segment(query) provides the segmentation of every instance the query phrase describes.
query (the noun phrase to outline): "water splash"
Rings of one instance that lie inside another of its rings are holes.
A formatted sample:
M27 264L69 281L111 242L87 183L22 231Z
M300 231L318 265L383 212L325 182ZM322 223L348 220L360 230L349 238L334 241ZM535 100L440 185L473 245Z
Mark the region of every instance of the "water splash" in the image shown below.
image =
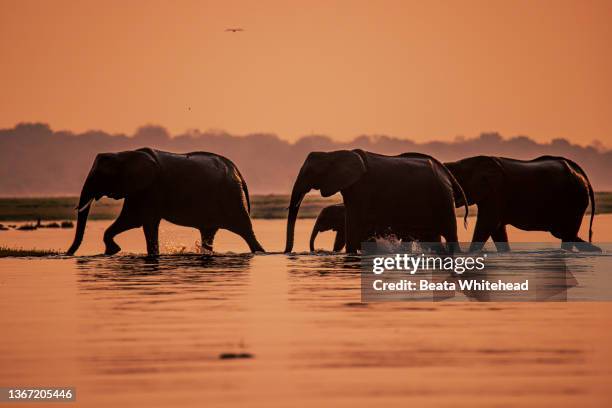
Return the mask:
M389 234L384 236L377 236L373 238L379 249L383 252L390 253L394 253L406 250L406 245L410 243L405 242L394 234Z

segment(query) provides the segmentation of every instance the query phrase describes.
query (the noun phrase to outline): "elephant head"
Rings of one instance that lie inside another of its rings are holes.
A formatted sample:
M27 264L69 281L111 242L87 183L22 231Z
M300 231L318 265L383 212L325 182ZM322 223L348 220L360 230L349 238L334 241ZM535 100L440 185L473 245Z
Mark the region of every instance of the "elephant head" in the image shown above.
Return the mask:
M159 172L159 166L153 151L149 149L140 149L140 150L115 153L102 153L97 155L82 188L77 208L78 214L74 240L67 252L68 255L73 255L79 247L82 241L90 208L92 202L106 196L115 199L123 199L136 192L147 188L153 183Z
M344 245L345 225L345 208L343 204L338 204L332 205L323 208L317 218L313 227L310 238L310 251L314 252L315 248L314 247L316 238L318 233L331 230L337 232L336 239L333 249L335 251L340 251Z
M295 224L301 202L306 194L312 189L319 190L323 197L328 197L350 186L359 180L366 172L366 165L358 151L341 150L332 152L313 152L309 154L301 168L293 187L289 207L285 252L289 252L293 249Z
M496 158L488 156L476 156L453 162L444 163L458 182L463 190L469 205L481 203L494 195L498 193L503 181L504 171L502 166ZM456 197L456 205L459 206L459 201Z

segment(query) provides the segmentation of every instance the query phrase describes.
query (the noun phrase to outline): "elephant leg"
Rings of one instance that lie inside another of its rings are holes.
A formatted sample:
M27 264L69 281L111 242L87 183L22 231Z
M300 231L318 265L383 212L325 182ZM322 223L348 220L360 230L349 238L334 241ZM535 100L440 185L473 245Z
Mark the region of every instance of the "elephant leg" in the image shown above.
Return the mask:
M561 248L570 251L575 247L578 251L591 252L601 252L601 248L594 245L581 239L578 234L582 220L582 214L573 221L563 224L563 223L550 231L553 236L562 240Z
M346 247L346 252L349 253L353 254L357 253L358 249L359 249L359 245L354 243L356 241L352 240L347 240Z
M243 238L249 247L250 251L254 253L257 252L265 252L265 250L257 240L255 235L253 231L251 220L246 210L233 224L225 227L230 231L238 235Z
M204 228L200 229L201 237L201 244L202 248L208 251L212 252L213 250L213 246L214 238L218 230L217 226L212 228Z
M444 238L446 242L446 251L451 255L457 252L461 254L461 249L458 241L458 237L456 227L456 220L457 219L453 218L453 224L454 228L451 228L447 233L443 234Z
M357 253L360 248L362 237L362 228L360 228L359 223L352 217L347 214L346 226L345 231L346 237L346 253Z
M457 252L461 253L461 249L458 242L457 223L455 208L451 201L439 209L438 219L434 221L438 225L429 227L425 234L426 238L431 241L434 248L439 247L442 252L445 252L451 255ZM434 245L433 243L437 243L441 234L445 241L445 245L439 244Z
M103 240L105 245L105 255L113 255L119 252L121 249L118 244L114 240L115 236L125 231L142 226L142 222L138 216L136 211L131 208L129 203L126 201L118 217L105 231Z
M486 241L490 238L492 233L497 229L497 222L491 217L480 214L477 216L477 220L470 248L470 252L476 252L482 250Z
M159 252L158 233L160 221L161 220L157 219L155 220L148 221L143 224L143 228L146 242L148 256L158 256Z
M502 224L493 232L492 237L498 252L506 252L510 251L510 247L508 243L508 237L506 227L506 225Z
M575 243L576 248L580 251L585 252L602 252L601 248L597 246L583 240L577 237L576 236L577 241Z
M249 248L252 253L259 252L265 252L265 250L257 240L251 226L246 230L243 229L239 231L237 230L232 231L230 228L230 231L234 232L241 236L245 241L249 247Z
M554 237L559 239L562 241L561 245L561 249L569 251L572 251L576 242L583 241L578 236L579 231L582 219L582 216L571 219L567 219L561 218L554 222L549 231Z
M322 227L322 219L321 215L319 215L312 230L309 242L309 247L311 252L315 252L315 241L317 236L319 232L323 232Z
M341 229L336 232L336 234L333 246L333 251L336 252L340 252L345 245L345 233L344 229Z
M561 249L568 251L572 251L574 247L581 252L602 252L601 248L591 243L585 241L578 237L567 240L562 240Z
M346 210L345 221L345 232L346 252L354 254L361 250L361 243L373 238L376 234L376 227L368 218L368 210L362 207L348 207L345 205Z

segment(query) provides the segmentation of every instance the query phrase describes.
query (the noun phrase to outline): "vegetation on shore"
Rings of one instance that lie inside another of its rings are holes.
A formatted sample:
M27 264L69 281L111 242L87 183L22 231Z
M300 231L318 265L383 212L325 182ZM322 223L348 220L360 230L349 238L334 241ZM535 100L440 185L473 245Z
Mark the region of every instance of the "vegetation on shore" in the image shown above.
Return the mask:
M41 197L39 198L0 198L0 221L34 221L38 219L47 220L76 220L76 208L78 197ZM251 212L252 218L267 219L284 219L287 214L287 208L289 201L289 195L272 195L251 195ZM317 193L306 196L300 208L299 218L315 218L323 207L340 202L342 198L338 195L327 198L320 197ZM119 213L123 202L104 198L92 205L89 219L102 220L115 219ZM596 192L596 214L612 213L612 192ZM476 215L476 207L471 207L470 215ZM463 208L457 209L459 217L463 215ZM590 206L586 213L590 213Z
M42 257L54 255L58 255L61 253L55 250L37 249L11 248L4 246L0 246L0 258L5 257Z
M47 220L75 220L78 197L38 197L34 198L0 198L0 221L34 221L38 219ZM289 195L251 195L251 214L253 218L268 219L274 219L285 218L289 201ZM97 220L103 220L116 219L122 207L122 201L103 198L93 204L88 219ZM315 218L322 207L340 202L341 197L337 196L328 198L323 198L319 196L312 195L306 197L300 209L300 218Z

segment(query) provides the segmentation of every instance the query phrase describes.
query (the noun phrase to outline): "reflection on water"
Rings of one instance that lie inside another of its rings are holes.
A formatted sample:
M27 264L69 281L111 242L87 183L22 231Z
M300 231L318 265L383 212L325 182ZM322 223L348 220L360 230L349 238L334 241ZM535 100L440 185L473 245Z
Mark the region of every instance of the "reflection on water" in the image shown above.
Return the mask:
M0 259L0 385L76 385L78 406L298 406L345 405L349 406L406 405L490 406L494 401L500 405L603 406L609 396L612 308L609 303L361 302L361 257L326 252L258 255L245 254L235 236L221 236L218 249L235 253L163 255L152 259L139 255L63 257L52 259ZM589 275L587 258L580 254L560 257L558 251L540 252L542 271L564 269L574 275L580 285ZM282 248L284 220L255 225L261 242L270 249ZM308 224L298 231L297 241L306 248L309 232ZM221 359L224 353L251 354L251 359ZM189 242L192 236L180 238L184 232L166 231L180 242ZM503 256L492 261L492 269L508 266ZM517 261L512 266L529 274L528 267ZM331 235L319 245L331 247ZM131 237L122 244L129 249ZM90 247L85 253L100 253ZM141 243L138 233L133 242Z
M229 283L239 285L246 279L252 254L238 255L214 255L205 256L193 254L182 255L163 255L155 258L136 256L99 257L85 257L75 260L80 283L96 284L100 286L113 285L113 289L134 289L140 287L147 288L169 286L178 286L182 290L201 290L210 291L216 289L210 285Z
M94 291L117 292L116 298L125 297L126 303L135 304L169 302L178 300L227 302L244 292L248 282L248 273L252 254L238 255L224 255L206 256L185 254L183 255L166 255L154 258L135 256L122 256L109 258L101 257L79 258L76 263L78 288L83 291ZM215 303L221 307L227 307L227 303ZM118 291L131 291L123 295Z

